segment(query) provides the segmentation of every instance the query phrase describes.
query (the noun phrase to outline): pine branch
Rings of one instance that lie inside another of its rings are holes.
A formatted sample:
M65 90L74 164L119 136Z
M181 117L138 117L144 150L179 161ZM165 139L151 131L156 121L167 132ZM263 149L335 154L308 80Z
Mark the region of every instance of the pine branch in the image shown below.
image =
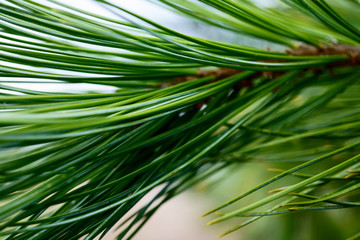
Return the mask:
M241 217L252 217L225 232L225 235L266 216L309 210L323 210L359 207L359 95L359 74L360 55L358 23L351 22L326 1L286 0L287 10L262 8L250 1L155 1L179 13L218 28L259 39L269 44L281 45L284 51L265 50L252 46L210 40L187 35L129 11L109 1L97 0L98 4L116 15L118 19L103 16L53 0L42 3L30 0L8 0L0 2L0 62L0 98L1 102L0 121L0 202L0 235L6 239L92 239L103 236L119 221L128 225L120 232L119 239L131 239L163 203L222 170L249 161L264 159L268 162L285 161L290 163L277 175L208 212L206 216L266 189L269 185L280 183L272 195L259 199L254 198L251 204L230 210L211 220L210 224ZM59 91L35 90L27 85L14 86L8 83L47 84L65 84L76 88L79 83L112 86L113 92ZM160 185L163 189L145 206L128 218L124 216L148 193Z

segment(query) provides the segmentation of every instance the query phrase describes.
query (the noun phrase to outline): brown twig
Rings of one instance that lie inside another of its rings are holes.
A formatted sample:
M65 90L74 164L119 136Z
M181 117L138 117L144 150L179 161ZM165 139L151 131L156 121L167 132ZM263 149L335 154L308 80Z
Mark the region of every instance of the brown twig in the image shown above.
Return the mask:
M300 45L296 48L291 50L285 51L289 54L295 56L316 56L337 55L347 55L349 59L341 62L336 63L331 67L346 66L360 66L360 47L358 46L353 46L341 44L334 44L332 45L325 45L321 47L317 47L309 45Z
M330 74L333 74L332 70L336 67L356 66L360 66L360 47L341 44L326 45L319 47L308 45L303 44L293 49L286 51L287 54L295 56L317 56L340 55L347 55L348 59L343 61L332 63L325 67L330 71ZM180 76L175 79L175 81L163 84L162 83L160 87L164 88L200 78L209 76L213 76L215 78L212 82L221 80L239 73L243 71L238 69L222 68L218 68L216 69L199 69L198 74L189 76ZM260 71L247 79L243 80L233 87L234 90L238 91L243 88L251 88L254 86L253 81L256 77L263 76L270 79L273 79L278 77L285 73L284 71ZM211 100L209 99L200 102L195 105L196 108L201 108ZM323 70L319 68L309 68L304 71L320 72ZM283 60L273 59L267 59L262 62L283 62ZM278 91L278 87L273 90Z

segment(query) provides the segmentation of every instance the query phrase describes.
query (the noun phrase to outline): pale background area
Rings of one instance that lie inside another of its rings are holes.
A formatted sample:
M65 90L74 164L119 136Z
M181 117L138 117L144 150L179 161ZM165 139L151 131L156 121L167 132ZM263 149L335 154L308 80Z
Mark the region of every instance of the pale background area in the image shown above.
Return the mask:
M161 207L133 239L134 240L215 240L219 238L215 237L225 229L221 230L215 226L206 226L207 219L201 218L201 215L213 207L207 199L205 199L204 195L197 194L193 192L186 192L172 199ZM112 231L105 236L104 240L113 240L116 235ZM143 205L141 204L151 200L151 197L155 195L151 193L143 199L138 205ZM236 235L230 235L221 239L226 240L234 240L240 238L234 238Z

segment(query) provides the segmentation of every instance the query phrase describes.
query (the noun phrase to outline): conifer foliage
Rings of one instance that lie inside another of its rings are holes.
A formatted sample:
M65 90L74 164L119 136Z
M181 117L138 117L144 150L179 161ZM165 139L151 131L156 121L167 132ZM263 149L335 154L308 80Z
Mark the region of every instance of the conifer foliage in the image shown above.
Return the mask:
M113 13L117 18L100 15L53 0L1 0L0 5L0 126L0 239L92 239L104 236L119 220L124 225L117 239L131 239L163 203L216 173L247 161L283 162L285 169L274 169L273 177L204 214L213 216L209 224L235 219L238 225L230 225L227 234L267 216L294 212L349 208L355 209L360 206L360 94L360 33L359 2L355 0L332 1L322 0L283 0L282 4L273 9L260 6L249 0L158 0L152 1L203 24L238 34L240 43L210 40L184 34L122 8L119 1L93 0L101 7ZM154 199L130 217L126 215L134 205L156 187L161 189ZM279 50L271 50L240 44L244 36L265 42ZM114 92L82 91L79 83L95 84L114 87ZM38 85L66 84L69 91L49 91L33 88ZM274 190L264 198L257 199L253 193L264 191L281 182L282 187ZM241 204L244 197L253 199L252 204ZM246 178L235 184L246 184Z

